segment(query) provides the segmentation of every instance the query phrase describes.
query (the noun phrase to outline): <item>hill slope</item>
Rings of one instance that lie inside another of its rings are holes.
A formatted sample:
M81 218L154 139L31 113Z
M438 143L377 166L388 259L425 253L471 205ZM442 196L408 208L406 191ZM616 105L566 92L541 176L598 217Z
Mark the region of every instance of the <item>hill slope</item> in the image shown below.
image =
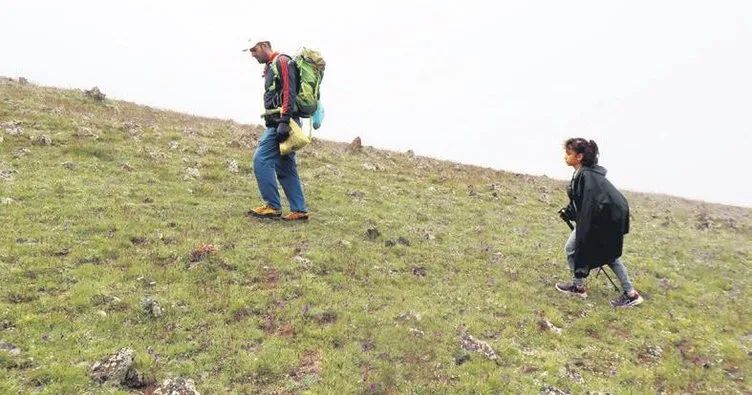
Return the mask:
M632 232L627 236L624 261L647 303L635 309L613 310L608 301L618 295L603 276L588 278L590 296L585 300L563 297L552 284L568 277L562 249L569 230L554 213L566 202L564 182L367 148L349 153L347 145L318 140L299 153L299 167L312 217L305 225L247 219L243 213L260 202L250 163L261 128L217 119L207 119L110 100L99 101L81 91L52 89L2 78L0 88L0 393L105 393L152 392L165 378L190 378L201 393L483 393L686 392L749 393L752 389L752 264L752 210L662 196L626 193L633 211ZM135 351L133 370L145 374L130 389L113 378L99 385L87 370L122 347Z

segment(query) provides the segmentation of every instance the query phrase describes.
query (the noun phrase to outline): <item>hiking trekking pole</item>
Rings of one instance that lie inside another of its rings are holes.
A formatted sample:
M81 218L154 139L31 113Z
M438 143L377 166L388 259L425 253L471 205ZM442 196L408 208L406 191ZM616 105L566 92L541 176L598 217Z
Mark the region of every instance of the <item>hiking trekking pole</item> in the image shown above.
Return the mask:
M603 273L614 287L617 292L620 290L607 273L601 266L596 274L596 278L601 273ZM560 218L569 226L570 230L574 230L574 226L568 218L566 218L560 211Z

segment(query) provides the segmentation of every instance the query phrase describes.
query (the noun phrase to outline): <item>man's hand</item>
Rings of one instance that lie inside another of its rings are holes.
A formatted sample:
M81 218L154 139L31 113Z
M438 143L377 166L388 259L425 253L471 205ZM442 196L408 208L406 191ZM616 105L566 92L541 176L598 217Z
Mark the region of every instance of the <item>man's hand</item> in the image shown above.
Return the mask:
M278 124L276 131L276 139L278 143L281 143L285 141L289 136L291 131L289 123L283 122L282 122Z
M562 208L558 211L558 216L559 214L560 218L566 221L569 220L569 219L566 213L566 208Z

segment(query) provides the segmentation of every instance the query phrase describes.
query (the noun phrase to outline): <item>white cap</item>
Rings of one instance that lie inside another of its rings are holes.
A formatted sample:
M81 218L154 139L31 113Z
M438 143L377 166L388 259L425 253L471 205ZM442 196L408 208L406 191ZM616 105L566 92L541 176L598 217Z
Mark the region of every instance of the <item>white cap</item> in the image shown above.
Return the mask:
M251 39L248 40L247 48L246 48L242 50L243 52L250 51L250 49L259 44L265 42L270 43L270 40L264 39L257 40Z

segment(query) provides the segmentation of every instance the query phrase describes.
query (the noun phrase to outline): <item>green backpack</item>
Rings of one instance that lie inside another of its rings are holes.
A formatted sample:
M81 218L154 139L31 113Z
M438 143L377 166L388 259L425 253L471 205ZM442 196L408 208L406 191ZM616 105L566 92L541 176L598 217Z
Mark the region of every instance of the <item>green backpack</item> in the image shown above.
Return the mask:
M298 114L304 118L309 118L317 110L320 97L320 85L323 78L326 63L324 59L318 51L304 47L291 59L295 62L299 78L299 85L295 103ZM279 72L277 69L276 63L272 63L272 70L276 78L279 79Z

